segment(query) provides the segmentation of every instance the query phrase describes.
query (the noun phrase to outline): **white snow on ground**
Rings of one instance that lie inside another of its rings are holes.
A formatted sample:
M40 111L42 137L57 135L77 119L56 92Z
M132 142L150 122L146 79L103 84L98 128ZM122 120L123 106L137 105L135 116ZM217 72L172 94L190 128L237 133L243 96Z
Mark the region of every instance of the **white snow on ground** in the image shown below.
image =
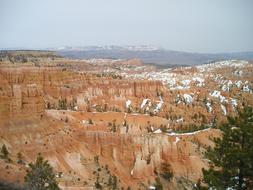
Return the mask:
M175 85L176 83L176 82L175 78L170 78L172 79L168 79L167 82L171 87Z
M169 85L167 86L172 87L176 84L176 80L175 78L176 74L170 72L170 69L165 69L163 70L158 72L156 71L147 71L140 73L133 73L135 74L127 73L122 73L120 74L126 78L137 79L157 80L161 81L164 85ZM140 71L146 68L144 67L146 66L142 66L142 67L135 68L134 70L138 71L138 70Z
M172 90L178 90L189 89L191 87L187 86L180 86L180 85L169 89Z
M188 94L184 94L183 96L186 103L186 104L190 104L194 101L193 100L192 96Z
M227 83L228 84L224 84L222 87L222 90L225 91L230 91L231 87L233 83L230 79Z
M178 119L176 121L177 123L181 123L185 120L182 118Z
M243 83L240 79L239 81L236 81L235 84L237 87L238 88L240 88Z
M180 82L183 84L184 87L190 86L189 85L191 82L191 80L187 79Z
M190 88L189 84L190 86L191 80L189 79L187 79L180 81L181 85L179 84L176 85L176 82L174 77L173 79L173 85L170 85L170 90L178 90L189 89Z
M197 69L201 71L199 72L210 71L214 70L218 68L228 67L241 68L245 66L245 64L248 64L248 61L240 60L224 60L226 61L221 61L214 63L207 64L203 65L197 66Z
M232 187L228 187L228 188L225 189L227 190L236 190L236 189Z
M196 86L200 87L204 86L204 82L205 80L199 77L193 77L192 80L196 82L197 82Z
M176 139L174 143L175 144L177 144L180 140L179 136L178 138L177 136Z
M141 114L138 113L133 113L130 115L137 116Z
M227 115L227 111L225 106L221 104L221 108L223 112L224 115Z
M232 98L231 99L231 104L234 110L236 109L238 104L237 105L237 100Z
M159 96L160 101L163 102L163 100L162 96Z
M132 69L137 72L132 73L126 72L121 73L122 76L126 78L137 79L144 80L142 79L160 81L165 85L171 90L180 90L189 89L192 81L198 87L203 87L205 84L205 78L209 75L206 75L202 72L207 72L216 70L217 69L221 69L226 67L230 67L235 68L235 72L233 74L240 76L244 72L240 69L243 68L248 63L247 61L239 60L228 60L224 61L220 61L215 63L213 63L197 66L197 68L201 73L195 75L195 74L191 77L187 77L184 75L178 73L174 73L172 69L165 69L154 71L150 71L147 67L143 66L139 66ZM231 83L232 81L225 80L223 75L222 76L218 74L214 76L213 76L216 82L217 82L221 85L222 91L228 91L232 89ZM238 88L240 85L240 81L236 84L233 82ZM124 70L129 72L129 68L121 68Z
M212 112L213 108L212 110L211 103L209 102L207 102L206 105L208 109L208 112Z
M126 103L126 108L130 108L129 107L131 104L132 103L131 100L127 100Z
M156 111L156 113L160 111L162 106L164 102L159 101L154 111L155 113Z
M160 101L158 101L158 103L155 109L154 110L155 113L157 113L161 110L162 106L164 103L164 102L161 96L160 97Z
M141 105L141 109L146 105L149 100L150 99L144 99Z
M234 130L238 130L240 128L236 127L233 127L230 129Z
M169 133L166 135L173 136L179 136L190 135L194 135L199 133L202 132L210 130L212 128L206 128L208 129L199 130L194 132L182 133L174 133L176 132Z
M210 96L218 98L220 97L220 91L215 91L217 90L213 91L212 95L211 93Z
M178 105L181 101L181 98L179 94L177 94L176 98L176 102Z
M216 91L212 91L214 92L209 94L209 95L216 98L220 98L219 99L221 103L225 101L227 101L225 97L221 95L220 91L214 90Z
M242 76L243 71L241 70L237 70L233 73L237 76Z
M161 129L157 129L157 130L152 133L154 133L158 134L162 133Z
M251 92L251 91L248 85L245 85L243 87L243 91L246 92ZM244 83L246 84L246 82Z

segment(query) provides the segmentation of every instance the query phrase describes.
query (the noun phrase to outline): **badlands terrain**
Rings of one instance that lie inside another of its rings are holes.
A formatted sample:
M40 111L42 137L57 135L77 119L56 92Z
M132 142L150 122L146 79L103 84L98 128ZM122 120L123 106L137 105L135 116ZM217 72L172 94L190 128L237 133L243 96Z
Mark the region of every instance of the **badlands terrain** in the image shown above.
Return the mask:
M33 162L39 152L48 160L55 170L61 189L95 189L94 185L97 180L105 189L111 189L111 180L120 189L152 189L156 182L155 177L159 176L165 189L193 189L195 185L202 177L202 168L208 168L208 160L203 156L208 146L213 146L212 138L220 135L218 127L230 115L235 115L243 105L253 105L253 62L242 60L226 60L208 64L189 67L179 67L162 69L151 65L145 65L141 60L135 59L124 60L118 59L72 59L59 56L53 52L39 51L1 51L0 59L0 147L5 144L10 154L10 163L0 158L0 182L8 183L18 187L23 185L28 163ZM173 178L169 181L161 177L164 172L164 164L173 174ZM17 163L17 153L23 154L23 164Z

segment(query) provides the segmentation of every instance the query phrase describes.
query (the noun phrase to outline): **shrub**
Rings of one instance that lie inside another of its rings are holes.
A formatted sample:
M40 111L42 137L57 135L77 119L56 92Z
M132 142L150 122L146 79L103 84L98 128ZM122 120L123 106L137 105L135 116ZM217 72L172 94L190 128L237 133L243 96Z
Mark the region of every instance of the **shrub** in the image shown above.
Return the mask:
M55 174L52 167L50 165L47 160L43 160L45 159L40 155L42 154L38 154L37 158L34 164L32 163L29 164L29 168L25 177L25 184L28 190L59 190L58 184L56 180Z
M8 159L9 157L9 152L5 144L4 143L1 149L1 153L0 157L4 159Z
M161 166L161 174L160 172L161 178L162 176L165 180L170 181L173 177L173 172L170 164L166 163L162 163Z

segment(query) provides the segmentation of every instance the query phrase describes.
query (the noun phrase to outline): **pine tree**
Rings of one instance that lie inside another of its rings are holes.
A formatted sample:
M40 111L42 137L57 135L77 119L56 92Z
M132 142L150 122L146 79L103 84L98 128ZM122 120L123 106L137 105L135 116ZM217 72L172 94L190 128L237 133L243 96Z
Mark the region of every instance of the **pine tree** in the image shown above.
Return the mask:
M161 169L160 167L161 172L160 174L162 178L163 178L168 181L170 181L173 177L173 172L170 164L168 163L163 162L161 165Z
M110 173L108 180L108 186L111 187L112 185L112 177ZM111 189L111 188L110 187L110 189Z
M203 170L204 178L204 182L208 184L209 188L220 190L221 189L231 189L242 190L253 189L253 113L251 107L245 107L242 111L238 111L238 116L234 117L228 117L228 123L222 125L220 128L223 134L222 138L218 138L214 139L215 144L215 148L210 148L207 152L207 156L212 163L209 170Z
M36 160L35 164L31 163L29 164L29 168L25 177L25 184L28 190L59 190L58 184L56 180L55 175L53 171L53 168L49 165L48 161L43 159L43 158L39 153Z
M156 190L163 190L163 186L161 182L159 177L156 177L155 181L156 181L155 185L154 185Z
M7 159L9 157L9 153L7 148L5 144L4 143L1 149L1 157L5 159Z
M117 177L113 175L112 178L112 188L113 190L117 189Z
M97 176L95 183L95 188L98 189L102 189L102 186L99 182L99 176Z
M23 158L23 156L21 152L18 152L17 155L17 163L19 164L23 164L24 163Z

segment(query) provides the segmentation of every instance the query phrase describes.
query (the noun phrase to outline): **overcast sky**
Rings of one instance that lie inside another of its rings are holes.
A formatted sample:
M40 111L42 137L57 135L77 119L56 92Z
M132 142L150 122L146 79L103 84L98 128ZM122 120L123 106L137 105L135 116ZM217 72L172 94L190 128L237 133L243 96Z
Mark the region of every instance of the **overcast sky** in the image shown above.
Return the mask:
M111 45L153 45L172 50L177 50L195 52L220 52L253 51L253 0L0 0L0 48L41 48L65 46Z

